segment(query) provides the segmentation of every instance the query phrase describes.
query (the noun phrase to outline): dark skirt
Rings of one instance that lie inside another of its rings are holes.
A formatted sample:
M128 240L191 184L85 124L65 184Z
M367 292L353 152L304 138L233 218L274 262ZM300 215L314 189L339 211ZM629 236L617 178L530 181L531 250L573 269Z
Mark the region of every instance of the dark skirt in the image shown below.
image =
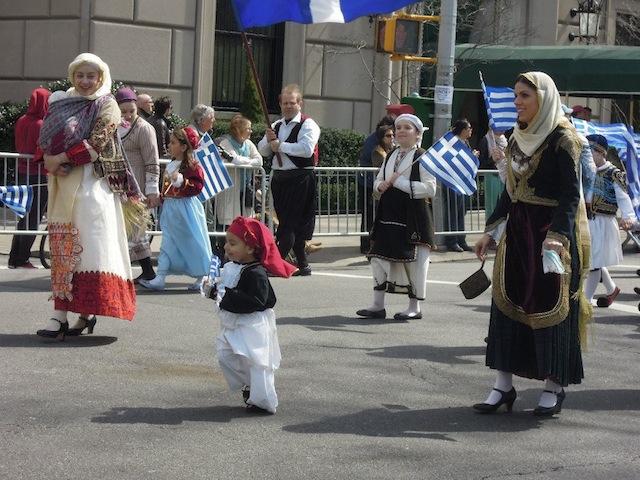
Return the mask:
M563 385L582 383L583 373L579 329L580 295L575 294L580 290L580 268L576 237L571 237L570 242L571 266L569 293L569 309L567 317L554 326L535 329L525 323L510 318L492 302L486 360L486 366L527 378L543 380L549 378ZM500 278L504 279L504 288L512 302L531 315L547 311L557 302L560 276L555 274L543 274L540 255L542 242L550 225L553 208L529 205L520 202L512 205L506 230L506 235L500 248L505 248L504 272L494 272L494 289L499 289ZM494 290L494 298L500 292ZM498 261L495 268L499 268Z

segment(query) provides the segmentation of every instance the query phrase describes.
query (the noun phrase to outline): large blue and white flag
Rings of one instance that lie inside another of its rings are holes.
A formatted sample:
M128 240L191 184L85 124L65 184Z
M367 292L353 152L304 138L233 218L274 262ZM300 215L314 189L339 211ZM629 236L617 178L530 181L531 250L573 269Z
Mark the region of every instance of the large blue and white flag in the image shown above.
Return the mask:
M194 154L200 163L204 171L204 185L202 190L197 198L203 202L213 197L233 185L231 178L221 158L216 145L207 132L200 141L199 145Z
M640 149L638 144L637 136L631 128L622 123L612 124L596 124L577 118L573 118L572 120L577 131L586 136L593 134L599 134L604 136L607 140L609 146L614 147L625 166L627 176L628 192L637 215L640 219L640 167L638 163L640 156Z
M452 132L448 132L436 142L419 158L420 164L440 181L458 194L471 195L478 189L475 180L479 164L478 159L462 140Z
M0 201L2 202L8 207L17 215L22 218L30 211L33 198L33 191L31 185L20 185L18 186L0 186Z
M263 27L287 21L305 24L328 23L346 23L362 16L377 14L387 14L416 2L412 0L267 0L232 0L238 22L242 30L254 27Z
M480 79L491 130L496 131L506 131L514 127L517 121L517 111L514 104L514 90L509 87L494 87L486 86L480 72Z

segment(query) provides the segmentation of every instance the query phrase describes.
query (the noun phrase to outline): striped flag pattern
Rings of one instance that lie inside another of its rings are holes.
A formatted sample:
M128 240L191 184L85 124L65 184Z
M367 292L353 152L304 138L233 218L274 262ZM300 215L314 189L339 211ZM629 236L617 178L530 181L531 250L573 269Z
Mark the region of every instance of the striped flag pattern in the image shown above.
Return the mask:
M577 118L573 118L572 120L577 131L585 136L593 134L599 134L604 136L610 146L615 148L626 169L628 187L627 189L636 213L640 217L640 178L638 161L640 157L640 135L634 134L633 129L622 123L612 124L596 124Z
M215 282L215 278L219 277L221 272L221 261L219 257L217 255L213 254L211 258L209 274L209 278L211 282Z
M30 211L33 198L33 191L31 185L20 185L18 186L0 186L0 201L2 202L8 207L17 215L22 218Z
M475 178L478 170L479 162L477 158L464 142L452 132L448 132L436 142L419 158L420 164L440 181L458 194L463 195L472 195L477 189Z
M514 127L517 121L517 112L514 103L514 89L507 87L489 87L485 85L481 73L480 78L481 83L490 126L493 131L506 131Z
M198 197L199 200L203 202L213 197L233 185L231 178L219 154L218 149L207 132L200 141L197 151L194 152L194 156L198 159L204 171L204 185L202 190Z

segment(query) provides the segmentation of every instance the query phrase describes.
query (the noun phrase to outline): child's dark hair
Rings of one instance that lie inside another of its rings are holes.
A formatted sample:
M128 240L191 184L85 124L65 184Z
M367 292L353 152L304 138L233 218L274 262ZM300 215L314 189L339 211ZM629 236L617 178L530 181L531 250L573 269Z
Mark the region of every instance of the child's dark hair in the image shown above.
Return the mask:
M180 173L182 173L189 168L192 168L196 163L193 159L193 149L186 132L185 133L184 127L180 129L175 129L172 133L179 142L187 147L183 154L183 158L178 160L182 161L179 168Z

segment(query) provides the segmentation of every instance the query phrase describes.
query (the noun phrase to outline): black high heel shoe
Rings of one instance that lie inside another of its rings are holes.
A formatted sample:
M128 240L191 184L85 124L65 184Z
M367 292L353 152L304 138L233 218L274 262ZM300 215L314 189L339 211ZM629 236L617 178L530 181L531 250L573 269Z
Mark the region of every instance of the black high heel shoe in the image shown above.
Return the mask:
M97 317L93 314L91 318L79 317L79 320L84 320L85 324L82 328L74 328L68 329L67 334L69 336L77 336L81 335L85 328L87 329L87 334L92 334L97 321Z
M37 335L46 338L55 338L61 341L64 341L65 337L69 330L67 322L62 322L56 319L52 319L60 324L59 330L55 331L47 330L43 329L36 331Z
M506 392L495 388L493 389L501 394L501 398L496 404L480 403L473 405L473 409L478 413L486 414L490 413L494 413L501 405L505 404L507 413L511 413L513 405L517 397L517 393L514 387L510 391Z
M550 417L557 413L560 413L562 408L562 404L567 395L563 389L559 392L555 392L548 390L544 390L543 392L551 393L556 395L556 405L549 407L545 407L537 406L532 413L536 416L546 416Z

